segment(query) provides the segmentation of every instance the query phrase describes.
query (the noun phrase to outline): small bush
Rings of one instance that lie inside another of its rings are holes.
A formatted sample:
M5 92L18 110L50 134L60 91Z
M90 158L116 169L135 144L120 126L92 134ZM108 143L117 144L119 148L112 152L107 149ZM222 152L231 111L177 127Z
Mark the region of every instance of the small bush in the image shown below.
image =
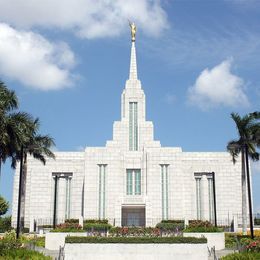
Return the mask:
M245 249L250 243L256 241L260 241L260 237L256 237L254 238L256 239L252 240L249 235L242 235L238 233L225 233L225 247L227 248L231 248L233 249L237 247L239 245L237 244L238 242L240 246Z
M5 233L3 232L10 231L12 229L11 224L11 216L7 216L9 217L0 217L0 233Z
M77 237L69 236L65 238L65 243L130 243L134 244L145 243L164 243L168 244L177 243L189 243L196 244L207 243L207 239L205 238L182 237Z
M53 225L39 225L38 228L53 228Z
M92 223L99 224L108 224L108 220L106 219L101 219L103 220L99 219L87 219L82 222L85 224L90 223L94 224Z
M158 228L163 231L175 231L175 232L177 231L178 232L183 230L184 228L184 223L177 223L166 222L162 223L158 223L156 226L156 228Z
M67 219L66 218L65 223L72 223L79 224L79 219Z
M87 231L106 231L110 230L112 226L110 224L102 223L86 223L83 225L83 229Z
M109 236L114 237L157 237L161 235L160 230L157 228L153 228L149 227L145 228L139 227L112 227L109 232Z
M25 227L20 231L23 233L29 233L29 228Z
M80 224L72 223L65 223L57 225L55 229L51 230L51 232L84 232L84 230L82 230L82 226L78 225Z
M43 254L36 251L30 250L23 248L20 248L16 249L7 249L0 251L0 259L3 260L14 260L14 259L18 260L22 259L39 260L51 260L52 258L48 256L43 255Z
M161 223L168 223L179 224L183 224L184 226L184 220L162 220Z
M30 240L30 242L36 246L41 247L45 247L45 237L36 237Z
M216 227L212 225L209 221L195 220L189 220L189 224L184 230L184 232L223 232L223 229L221 228Z
M244 253L236 253L230 254L221 258L221 260L259 260L260 258L260 253L242 252Z
M254 218L254 225L260 225L260 218Z

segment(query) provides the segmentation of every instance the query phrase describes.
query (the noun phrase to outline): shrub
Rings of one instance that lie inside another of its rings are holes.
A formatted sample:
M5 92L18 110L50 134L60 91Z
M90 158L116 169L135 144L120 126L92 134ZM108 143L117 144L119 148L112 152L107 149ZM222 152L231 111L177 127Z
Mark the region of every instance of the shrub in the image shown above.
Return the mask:
M254 241L250 241L250 243L246 246L246 250L249 252L256 252L260 253L260 240L256 240Z
M108 224L108 220L106 219L101 219L103 220L99 219L87 219L82 222L85 224L89 223L104 224Z
M45 224L47 225L39 225L38 228L53 228L53 225L47 224L49 225Z
M209 221L195 220L189 220L189 224L184 230L184 232L223 232L223 229L221 228L216 227L212 225Z
M45 247L45 237L35 237L31 239L30 238L29 242L36 246L41 247Z
M23 248L20 248L16 249L7 249L0 251L0 259L3 260L10 260L17 259L17 260L21 259L40 260L51 260L52 258L48 256L44 256L43 254L36 251L30 250Z
M244 252L242 253L236 253L230 254L221 258L221 260L259 260L260 258L260 253L248 252Z
M7 216L9 217L0 217L0 233L5 233L3 232L10 231L12 229L11 224L11 216Z
M260 225L260 218L254 218L254 225Z
M154 228L148 227L149 228L133 227L112 227L109 232L109 236L114 237L157 237L161 235L160 231L158 228Z
M83 229L87 231L105 231L110 230L112 226L110 224L102 223L86 223L83 225Z
M9 205L8 201L6 201L0 194L0 216L3 215L8 211Z
M158 223L156 226L156 228L158 228L163 231L173 231L178 232L183 230L184 228L184 223L177 223L166 222L162 223Z
M16 249L21 247L21 242L20 240L16 240L16 234L14 230L5 233L3 237L0 241L0 252L4 251L2 250Z
M23 228L22 228L21 232L24 233L29 233L29 228L25 227Z
M162 220L161 223L168 223L179 224L183 224L184 226L184 220Z
M226 233L225 234L225 248L236 248L237 244L235 237L235 235L234 234Z
M66 218L65 223L72 223L79 224L79 219L67 219Z
M206 243L208 239L204 238L183 237L77 237L69 236L65 238L65 243L130 243L134 244L145 243L165 243L169 244L174 243L188 243L197 244Z
M51 230L51 232L85 232L82 230L82 226L78 225L80 224L72 223L65 223L57 225L55 229Z

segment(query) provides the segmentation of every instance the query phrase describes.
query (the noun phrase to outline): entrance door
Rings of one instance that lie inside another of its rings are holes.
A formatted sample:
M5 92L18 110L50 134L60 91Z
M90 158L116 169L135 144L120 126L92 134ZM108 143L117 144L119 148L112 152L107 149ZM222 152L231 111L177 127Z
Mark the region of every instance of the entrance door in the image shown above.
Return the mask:
M122 207L122 226L137 226L144 227L145 225L145 207Z

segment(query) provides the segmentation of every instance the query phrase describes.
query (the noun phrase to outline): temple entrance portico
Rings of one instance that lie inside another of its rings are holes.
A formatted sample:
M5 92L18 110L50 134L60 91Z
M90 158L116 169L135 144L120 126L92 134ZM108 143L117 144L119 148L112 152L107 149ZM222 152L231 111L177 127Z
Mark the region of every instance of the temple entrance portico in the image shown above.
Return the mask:
M128 226L145 227L146 223L145 218L146 220L145 213L145 205L122 205L121 216L121 226Z

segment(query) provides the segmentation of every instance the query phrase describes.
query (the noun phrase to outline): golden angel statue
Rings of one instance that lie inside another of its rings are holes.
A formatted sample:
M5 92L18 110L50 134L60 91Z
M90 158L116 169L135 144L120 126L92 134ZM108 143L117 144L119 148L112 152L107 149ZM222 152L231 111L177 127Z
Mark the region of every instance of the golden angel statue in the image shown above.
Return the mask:
M131 29L131 34L132 42L135 42L135 37L137 29L136 28L136 24L135 26L134 22L130 22L129 20L129 25Z

